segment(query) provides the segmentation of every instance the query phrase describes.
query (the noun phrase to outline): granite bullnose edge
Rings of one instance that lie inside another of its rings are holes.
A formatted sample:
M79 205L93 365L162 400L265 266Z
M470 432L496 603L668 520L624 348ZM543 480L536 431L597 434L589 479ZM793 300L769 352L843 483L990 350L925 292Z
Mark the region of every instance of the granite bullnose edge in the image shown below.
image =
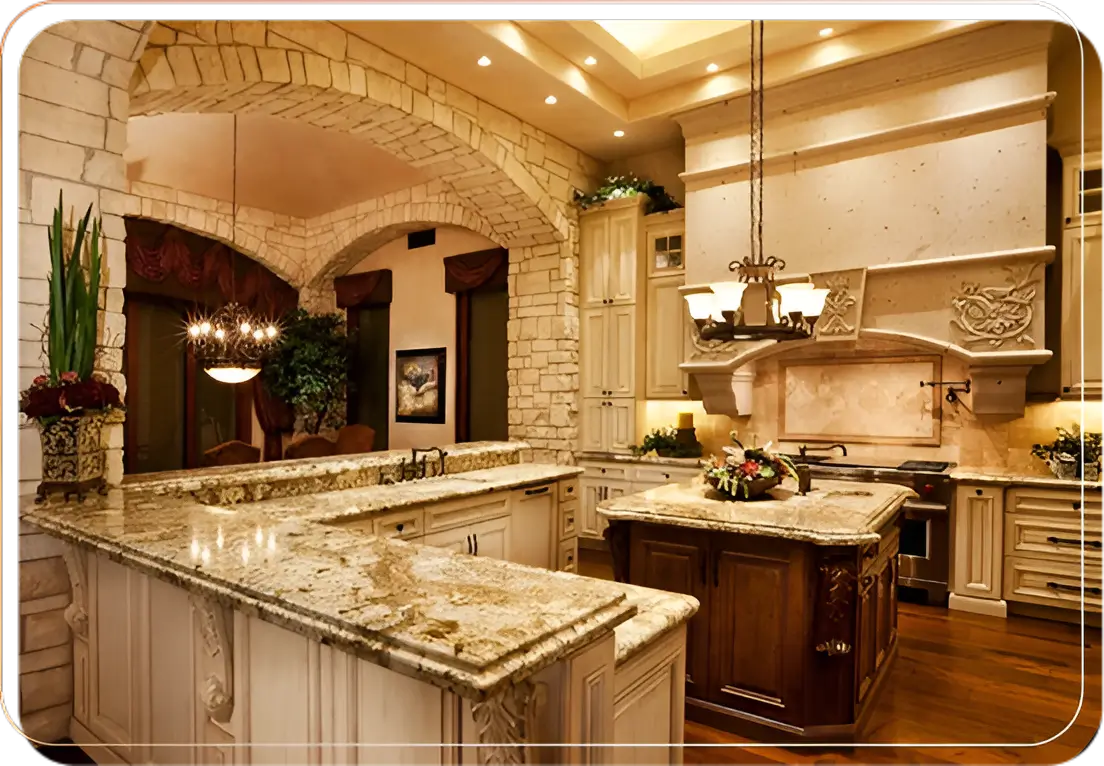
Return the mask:
M1056 477L1004 472L995 470L965 468L952 470L950 478L957 483L1002 486L1023 486L1044 489L1067 490L1077 491L1083 489L1087 492L1102 492L1102 482L1093 482L1074 479L1061 479Z
M620 666L654 643L659 637L687 622L699 609L700 603L692 596L656 590L620 582L617 587L623 589L627 597L625 604L636 607L636 615L622 623L615 630L615 649L616 665Z

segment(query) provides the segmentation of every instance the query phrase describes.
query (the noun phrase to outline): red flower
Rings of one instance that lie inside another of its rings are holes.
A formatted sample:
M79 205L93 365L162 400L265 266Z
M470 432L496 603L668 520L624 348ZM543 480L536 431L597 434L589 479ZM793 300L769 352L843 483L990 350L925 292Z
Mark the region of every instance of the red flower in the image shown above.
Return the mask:
M758 475L760 468L759 463L749 460L739 466L740 471L741 471L745 477L753 478Z
M76 383L79 379L78 374L74 371L69 371L61 373L60 378L61 382L66 383Z
M32 382L32 386L42 386L46 385L49 381L48 375L39 375L34 378Z
M20 407L22 412L30 418L40 418L57 417L72 414L80 414L87 410L101 410L121 407L121 400L118 390L108 382L95 377L88 380L69 383L63 386L33 386L22 393Z

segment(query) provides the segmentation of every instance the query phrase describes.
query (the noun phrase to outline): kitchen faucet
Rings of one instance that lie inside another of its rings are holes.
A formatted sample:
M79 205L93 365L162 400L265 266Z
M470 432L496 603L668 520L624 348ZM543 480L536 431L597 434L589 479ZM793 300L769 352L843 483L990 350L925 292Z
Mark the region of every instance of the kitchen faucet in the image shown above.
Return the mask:
M846 457L848 453L845 445L841 443L838 443L825 446L817 446L801 445L799 448L799 455L805 458L807 451L831 451L832 449L839 448L842 452L842 456Z

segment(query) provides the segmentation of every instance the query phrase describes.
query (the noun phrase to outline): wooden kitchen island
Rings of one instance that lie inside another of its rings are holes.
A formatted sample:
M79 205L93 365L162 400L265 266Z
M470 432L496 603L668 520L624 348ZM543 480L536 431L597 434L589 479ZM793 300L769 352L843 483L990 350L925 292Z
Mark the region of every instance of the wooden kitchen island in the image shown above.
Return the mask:
M767 741L797 737L806 741L855 740L889 671L896 653L898 520L903 502L915 494L904 486L818 480L812 491L801 497L786 483L764 499L747 502L728 502L706 485L670 485L602 502L598 510L611 523L606 533L614 559L615 575L619 581L691 595L701 603L688 625L686 669L686 718Z

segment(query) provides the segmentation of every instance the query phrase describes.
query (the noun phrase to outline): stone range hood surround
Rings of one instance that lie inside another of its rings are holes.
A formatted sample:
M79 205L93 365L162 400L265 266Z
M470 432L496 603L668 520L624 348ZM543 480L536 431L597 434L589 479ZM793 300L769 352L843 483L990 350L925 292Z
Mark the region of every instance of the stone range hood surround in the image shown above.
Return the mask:
M806 275L788 274L783 282L809 278L818 286L831 289L813 339L798 341L702 341L695 330L690 359L679 367L691 375L707 413L733 416L750 415L756 361L802 350L838 348L839 355L851 358L885 357L888 351L935 353L958 361L966 370L972 386L968 404L977 416L1022 417L1026 398L1026 377L1033 366L1048 362L1053 353L1044 347L1044 268L1056 257L1053 245L981 254L902 262ZM701 291L707 285L687 285L682 293Z

